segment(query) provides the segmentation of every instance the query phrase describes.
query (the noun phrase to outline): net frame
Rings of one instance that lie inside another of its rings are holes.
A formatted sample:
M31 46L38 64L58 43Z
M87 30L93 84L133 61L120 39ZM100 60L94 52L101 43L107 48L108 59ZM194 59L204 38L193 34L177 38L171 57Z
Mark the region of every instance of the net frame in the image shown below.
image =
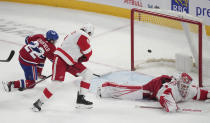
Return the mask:
M131 71L135 71L134 60L135 59L134 56L134 25L135 17L134 12L147 14L151 15L166 18L178 21L187 23L194 24L198 26L198 75L199 87L203 87L202 80L203 82L202 73L202 32L203 34L202 29L203 31L202 26L203 26L201 21L190 19L186 17L181 15L182 16L178 15L174 16L173 14L171 15L159 12L157 11L160 11L156 9L155 11L143 9L139 9L133 8L132 10L131 8L130 23L131 43Z

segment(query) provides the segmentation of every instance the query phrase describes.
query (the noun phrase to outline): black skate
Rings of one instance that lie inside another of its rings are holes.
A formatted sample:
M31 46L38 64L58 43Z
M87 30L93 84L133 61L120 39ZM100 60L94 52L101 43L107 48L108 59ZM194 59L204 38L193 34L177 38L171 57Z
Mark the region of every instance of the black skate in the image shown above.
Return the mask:
M10 92L14 90L14 82L12 81L8 82L2 82L4 89L6 92Z
M33 106L32 110L35 112L37 112L41 111L41 107L44 103L39 99L33 104Z
M77 104L76 108L84 108L89 109L93 107L93 103L89 101L86 100L84 95L80 95L78 91L77 98L76 104Z

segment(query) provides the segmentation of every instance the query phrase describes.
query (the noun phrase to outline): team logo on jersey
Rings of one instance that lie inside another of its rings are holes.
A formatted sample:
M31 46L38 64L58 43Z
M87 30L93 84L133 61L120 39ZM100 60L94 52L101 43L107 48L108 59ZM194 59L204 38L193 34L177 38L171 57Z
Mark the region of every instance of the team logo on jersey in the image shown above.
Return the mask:
M189 0L172 0L171 3L171 10L176 11L182 12L189 13Z

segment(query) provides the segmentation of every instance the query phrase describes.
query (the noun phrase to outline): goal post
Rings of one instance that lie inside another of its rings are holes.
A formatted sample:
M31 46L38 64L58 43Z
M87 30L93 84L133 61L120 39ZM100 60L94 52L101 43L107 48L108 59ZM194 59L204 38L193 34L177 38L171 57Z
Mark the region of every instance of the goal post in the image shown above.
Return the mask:
M136 35L134 31L135 31L135 24L136 22L140 22L142 21L147 23L159 25L168 27L176 29L180 29L184 30L185 36L187 40L189 47L190 50L192 54L193 60L194 58L195 65L197 68L197 72L199 84L200 88L201 87L204 85L202 84L203 78L203 72L202 68L203 68L202 64L203 56L202 47L203 39L202 34L203 36L203 28L202 21L194 19L194 17L188 17L188 15L176 12L169 11L156 9L139 9L133 8L135 9L131 9L131 15L130 19L131 29L131 69L132 71L136 70L135 63L135 56L136 52L134 51L135 49L136 42L137 42L135 38ZM199 45L194 46L191 44L193 41L191 34L188 32L193 31L186 25L190 24L196 26L196 33L195 33L197 37L196 42ZM178 22L181 23L181 27L178 27L176 23ZM174 23L175 24L170 24L170 23ZM170 22L168 21L169 19L170 21ZM142 27L137 27L140 28Z

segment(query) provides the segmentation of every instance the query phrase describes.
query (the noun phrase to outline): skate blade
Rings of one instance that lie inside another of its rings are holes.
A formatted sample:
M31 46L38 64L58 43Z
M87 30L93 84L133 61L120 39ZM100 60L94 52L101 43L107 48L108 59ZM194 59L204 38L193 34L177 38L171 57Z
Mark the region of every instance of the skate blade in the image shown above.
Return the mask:
M89 109L93 108L93 105L87 105L81 104L77 104L75 108L80 109Z
M36 112L40 112L42 110L37 109L39 108L34 107L30 108L32 109L32 111Z
M3 87L6 92L9 92L7 85L7 83L2 81L2 83Z

